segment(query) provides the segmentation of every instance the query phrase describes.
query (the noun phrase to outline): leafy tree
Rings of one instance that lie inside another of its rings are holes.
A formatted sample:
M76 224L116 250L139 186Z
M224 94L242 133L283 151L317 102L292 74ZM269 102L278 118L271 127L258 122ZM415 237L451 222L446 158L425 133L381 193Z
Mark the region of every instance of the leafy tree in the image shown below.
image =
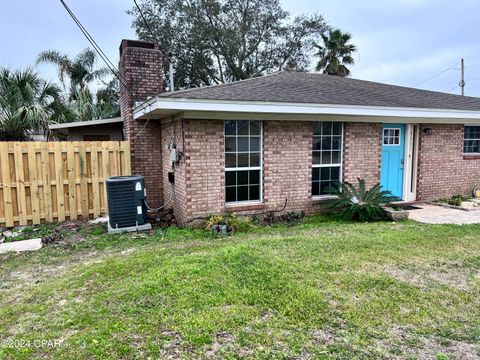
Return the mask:
M97 106L102 108L101 112L106 116L103 117L116 117L120 116L120 103L119 88L120 84L117 78L113 78L106 86L98 90L96 94Z
M52 63L58 67L59 78L64 87L66 86L66 78L68 78L70 86L70 98L79 92L78 91L82 92L88 89L88 84L94 80L101 79L110 74L109 69L105 68L96 69L97 54L91 49L87 48L72 59L56 50L47 50L42 52L38 55L36 63Z
M356 46L349 43L351 39L351 34L347 33L343 33L340 29L330 30L328 35L322 34L323 46L316 44L313 45L319 50L315 55L320 57L316 67L316 71L322 71L326 74L346 77L350 75L350 70L345 66L354 64L354 60L352 54L357 51Z
M322 34L329 28L321 15L304 15L291 19L289 13L281 8L278 0L144 0L140 5L144 19L136 7L128 12L134 16L133 26L141 39L159 42L165 52L173 52L177 58L176 85L180 88L188 88L227 82L259 76L281 70L294 70L305 71L309 66L313 48L313 40ZM168 73L168 62L165 60L165 72Z
M37 132L42 131L48 135L48 125L53 122L62 122L69 121L75 117L73 113L66 107L63 101L60 88L39 78L38 74L31 69L27 69L23 71L11 71L7 69L0 69L0 141L22 141L29 140L31 132Z

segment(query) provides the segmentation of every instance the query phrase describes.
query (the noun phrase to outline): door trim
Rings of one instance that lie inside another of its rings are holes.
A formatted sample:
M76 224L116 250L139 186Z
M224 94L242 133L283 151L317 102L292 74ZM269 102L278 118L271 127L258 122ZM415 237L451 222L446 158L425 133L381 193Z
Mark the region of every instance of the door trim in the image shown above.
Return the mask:
M405 137L405 143L404 158L405 160L403 186L403 201L409 202L416 201L417 183L419 144L419 132L420 126L417 124L406 124Z

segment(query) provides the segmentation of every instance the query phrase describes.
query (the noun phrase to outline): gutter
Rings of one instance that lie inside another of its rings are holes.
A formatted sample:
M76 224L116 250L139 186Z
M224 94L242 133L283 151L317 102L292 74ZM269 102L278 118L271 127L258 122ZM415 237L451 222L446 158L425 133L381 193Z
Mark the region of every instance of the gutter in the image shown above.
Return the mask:
M292 115L329 115L352 116L381 117L407 118L426 119L450 119L473 120L480 121L480 111L475 111L448 109L415 108L401 107L385 107L353 105L320 104L272 102L244 101L209 100L160 97L154 97L139 105L134 110L134 118L139 119L155 112L168 114L184 112L205 113L273 114Z

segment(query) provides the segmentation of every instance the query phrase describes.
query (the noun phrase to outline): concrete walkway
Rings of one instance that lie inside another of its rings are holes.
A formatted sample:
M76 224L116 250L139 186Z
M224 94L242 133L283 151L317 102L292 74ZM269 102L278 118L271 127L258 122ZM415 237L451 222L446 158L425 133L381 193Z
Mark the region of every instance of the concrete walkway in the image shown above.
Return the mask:
M433 224L471 224L480 223L480 210L470 211L466 211L427 204L415 204L414 206L422 208L419 210L409 210L409 219L424 223Z

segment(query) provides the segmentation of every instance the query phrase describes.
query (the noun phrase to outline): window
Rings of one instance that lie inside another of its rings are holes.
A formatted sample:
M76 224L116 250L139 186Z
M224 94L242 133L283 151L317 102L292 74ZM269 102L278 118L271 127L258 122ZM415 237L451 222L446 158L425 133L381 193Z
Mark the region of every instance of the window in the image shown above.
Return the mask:
M464 153L480 153L480 126L464 126Z
M396 128L385 128L383 131L383 144L386 145L399 145L400 143L400 133L401 133L400 129Z
M338 122L315 122L313 128L313 150L312 155L313 159L312 180L312 196L329 195L328 188L336 183L341 181L342 164L343 134L343 124Z
M262 123L259 121L242 121L232 120L224 122L225 132L225 197L227 203L260 201L262 198Z

